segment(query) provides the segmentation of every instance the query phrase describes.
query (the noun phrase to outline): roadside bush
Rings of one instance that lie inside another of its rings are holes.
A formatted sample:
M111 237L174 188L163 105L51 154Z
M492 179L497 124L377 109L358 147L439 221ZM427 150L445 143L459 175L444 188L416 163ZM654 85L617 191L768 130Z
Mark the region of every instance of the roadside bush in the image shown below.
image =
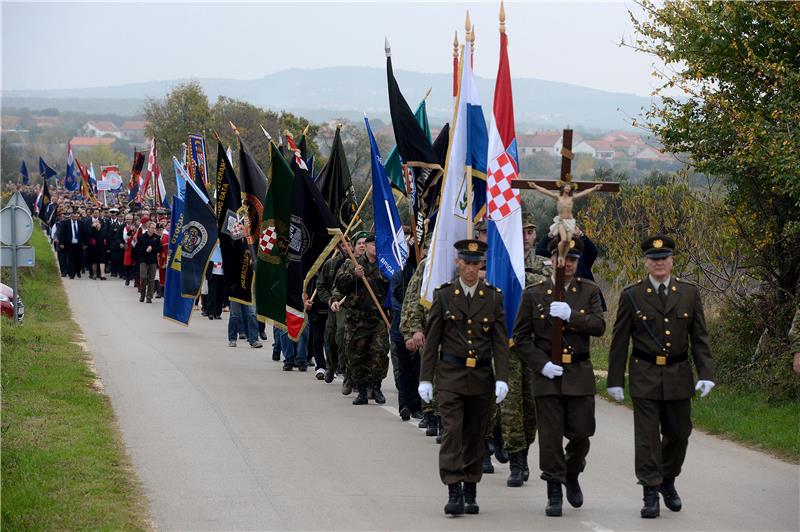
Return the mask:
M786 336L794 310L794 304L778 306L755 295L726 300L720 308L719 316L708 323L712 351L717 365L716 378L719 384L726 384L738 389L764 393L770 402L796 401L800 396L800 380L792 371L792 358Z

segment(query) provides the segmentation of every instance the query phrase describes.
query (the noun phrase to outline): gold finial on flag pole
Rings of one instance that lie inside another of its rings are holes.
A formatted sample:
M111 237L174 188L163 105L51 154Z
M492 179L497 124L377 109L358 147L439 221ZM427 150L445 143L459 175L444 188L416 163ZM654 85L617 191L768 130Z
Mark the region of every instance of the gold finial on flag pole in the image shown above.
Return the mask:
M303 132L304 137L306 135L307 135L310 125L311 124L307 124L304 129Z
M432 91L432 87L429 87L423 98L423 102L425 99L426 101L429 95L430 95Z
M504 8L504 4L503 0L501 0L500 10L499 15L499 29L500 33L505 33L506 29L505 24L506 16Z
M467 10L466 12L465 31L467 40L468 39L472 24L471 23L469 15L469 10Z
M240 135L240 134L237 128L233 123L232 121L229 121L230 126L237 137Z
M457 31L455 31L454 39L453 44L453 57L457 59L458 57L459 44L457 35Z
M272 138L263 126L264 125L260 125L260 127L262 131L266 137L271 143L272 139Z

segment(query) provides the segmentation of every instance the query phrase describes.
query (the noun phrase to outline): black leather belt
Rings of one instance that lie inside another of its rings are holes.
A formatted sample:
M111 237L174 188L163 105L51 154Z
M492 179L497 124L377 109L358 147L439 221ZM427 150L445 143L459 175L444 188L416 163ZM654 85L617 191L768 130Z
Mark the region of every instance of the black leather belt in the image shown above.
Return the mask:
M572 364L584 361L590 358L590 352L586 352L582 353L574 354L566 353L562 354L562 364Z
M633 349L632 356L659 366L671 365L688 360L688 353L685 352L677 354L663 355L655 355L641 351L637 349Z
M461 357L444 353L439 356L441 360L448 363L460 366L475 368L486 367L491 365L491 359L479 359L471 357Z

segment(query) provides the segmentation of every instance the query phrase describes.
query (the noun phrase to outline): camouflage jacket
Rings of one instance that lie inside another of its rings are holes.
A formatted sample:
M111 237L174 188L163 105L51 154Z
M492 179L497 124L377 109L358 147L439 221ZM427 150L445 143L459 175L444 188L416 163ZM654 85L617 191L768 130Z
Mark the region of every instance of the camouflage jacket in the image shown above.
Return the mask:
M329 306L329 303L333 289L336 275L345 259L338 251L324 263L319 272L316 287L318 300L326 306Z
M337 301L347 296L343 307L359 313L372 316L376 319L381 319L380 314L363 282L355 274L355 268L351 260L346 260L337 272L333 290L331 297ZM371 264L365 254L357 258L358 264L364 268L364 275L371 287L379 303L386 301L389 284L382 274L377 260Z
M547 262L545 258L536 254L534 249L531 249L525 258L525 285L528 287L536 283L549 279L552 275L552 267Z
M420 298L422 283L426 260L424 257L418 265L407 286L401 312L399 330L405 341L409 341L415 332L424 332L426 324L428 310L420 304Z

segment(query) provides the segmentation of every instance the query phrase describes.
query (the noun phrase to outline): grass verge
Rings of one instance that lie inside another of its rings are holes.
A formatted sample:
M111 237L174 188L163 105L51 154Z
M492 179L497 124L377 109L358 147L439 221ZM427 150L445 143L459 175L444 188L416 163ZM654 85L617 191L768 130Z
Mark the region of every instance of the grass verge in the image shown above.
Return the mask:
M36 250L36 267L20 269L20 293L26 309L24 326L14 328L10 320L3 318L1 335L2 357L2 528L9 530L74 530L89 529L146 530L151 528L145 497L125 453L109 399L93 388L94 376L86 364L87 355L79 345L79 330L71 315L54 256L43 233L35 231L31 242ZM10 284L10 271L3 269L3 281Z
M706 397L701 399L698 395L693 399L692 410L693 426L711 434L735 441L749 447L764 451L777 457L795 463L800 463L800 406L797 402L769 403L764 395L748 392L737 391L725 386L718 386ZM598 378L598 391L604 398L613 401L606 393L606 378ZM626 386L625 397L625 404L632 409L632 403Z

